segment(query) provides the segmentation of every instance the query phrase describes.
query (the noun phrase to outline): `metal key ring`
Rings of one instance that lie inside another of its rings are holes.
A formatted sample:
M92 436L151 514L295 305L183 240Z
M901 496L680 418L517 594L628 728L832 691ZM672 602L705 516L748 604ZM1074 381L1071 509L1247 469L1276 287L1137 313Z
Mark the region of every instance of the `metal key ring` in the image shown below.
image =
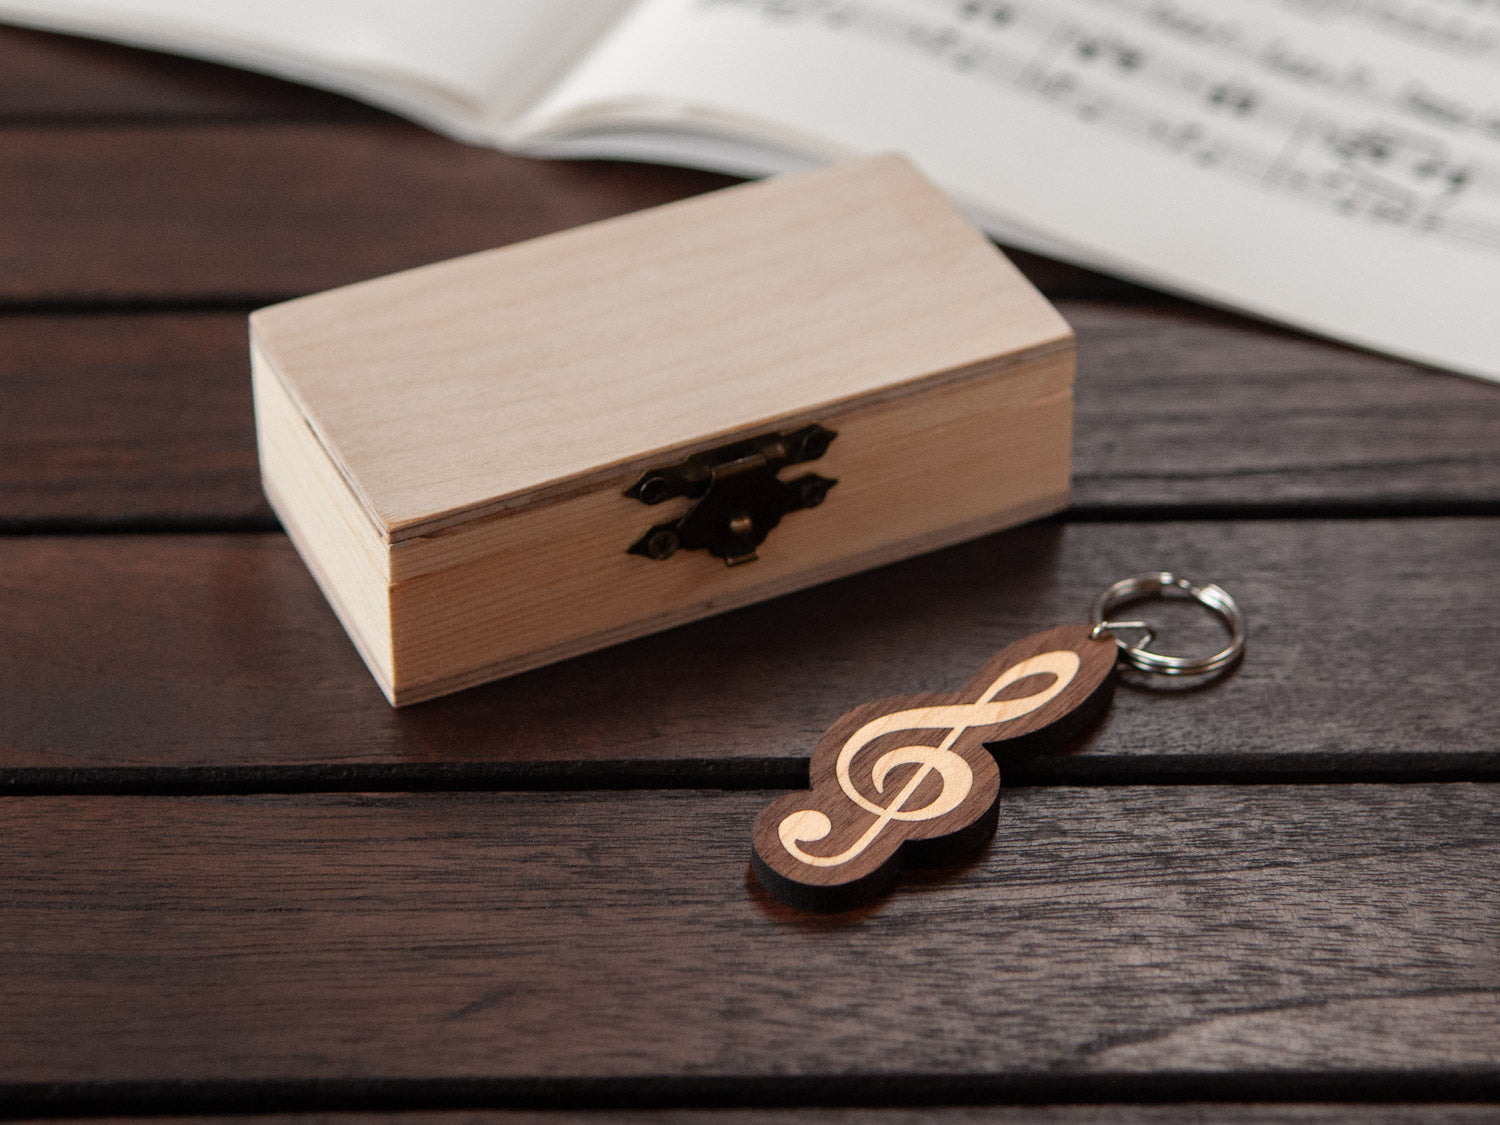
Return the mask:
M1198 586L1169 572L1152 572L1135 575L1115 582L1097 598L1092 613L1094 639L1117 628L1137 628L1145 631L1146 637L1132 646L1116 636L1122 660L1136 669L1168 676L1200 675L1220 670L1239 659L1245 649L1245 618L1234 599L1217 584ZM1201 603L1222 620L1230 632L1230 644L1215 654L1205 657L1179 657L1160 654L1147 649L1154 636L1153 630L1143 621L1109 621L1108 614L1120 605L1150 597L1168 595L1177 590Z

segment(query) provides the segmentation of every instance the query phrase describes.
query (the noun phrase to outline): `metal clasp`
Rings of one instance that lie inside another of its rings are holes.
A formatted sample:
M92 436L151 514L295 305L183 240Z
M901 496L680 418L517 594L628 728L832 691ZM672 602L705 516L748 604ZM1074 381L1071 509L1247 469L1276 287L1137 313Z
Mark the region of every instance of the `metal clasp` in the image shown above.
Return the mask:
M838 481L811 473L788 482L776 476L784 466L820 459L838 434L815 423L787 434L770 433L697 454L675 465L649 470L623 494L652 506L679 496L697 500L678 520L653 526L628 548L629 552L662 561L681 549L704 549L732 566L755 561L757 549L786 512L818 506Z

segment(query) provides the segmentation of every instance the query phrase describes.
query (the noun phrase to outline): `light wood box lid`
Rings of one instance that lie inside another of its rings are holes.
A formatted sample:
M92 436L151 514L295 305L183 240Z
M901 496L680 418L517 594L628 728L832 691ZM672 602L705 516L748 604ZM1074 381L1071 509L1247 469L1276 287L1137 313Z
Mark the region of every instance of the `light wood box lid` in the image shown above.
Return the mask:
M862 396L898 394L914 380L955 379L1024 362L1071 343L1069 327L1012 265L903 159L887 155L743 186L272 306L251 316L252 342L285 387L383 539L393 543L477 517L590 490L683 452Z

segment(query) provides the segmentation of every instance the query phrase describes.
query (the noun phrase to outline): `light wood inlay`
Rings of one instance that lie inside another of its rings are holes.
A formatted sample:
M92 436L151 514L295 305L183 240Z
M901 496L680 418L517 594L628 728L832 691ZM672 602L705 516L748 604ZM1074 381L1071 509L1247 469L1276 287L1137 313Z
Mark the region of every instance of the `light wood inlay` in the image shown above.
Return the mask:
M1001 777L993 754L1063 739L1100 717L1112 691L1117 649L1113 639L1093 640L1090 627L1069 624L1021 639L992 658L961 693L900 698L865 704L845 714L818 743L810 764L811 791L786 794L763 811L754 825L752 862L757 878L769 893L792 905L814 910L843 910L889 889L904 858L926 863L948 862L981 845L995 829Z

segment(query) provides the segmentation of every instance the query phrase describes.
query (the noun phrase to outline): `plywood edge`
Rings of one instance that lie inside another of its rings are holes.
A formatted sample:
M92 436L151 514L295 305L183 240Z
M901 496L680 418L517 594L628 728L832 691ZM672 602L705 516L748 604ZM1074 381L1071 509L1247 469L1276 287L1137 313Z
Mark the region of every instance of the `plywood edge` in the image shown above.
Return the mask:
M287 453L306 476L306 486L329 505L368 563L389 582L389 544L346 477L329 454L328 447L285 381L252 338L251 351L252 382L257 398L257 411L263 398L267 408L266 421L273 424L273 434L285 437L285 444L275 447ZM261 464L264 477L266 461L262 448ZM263 428L257 413L257 432Z
M992 517L949 528L942 533L916 536L818 567L685 606L616 628L601 631L518 657L421 683L403 684L387 695L398 708L418 703L501 678L510 676L716 614L953 545L1061 511L1070 503L1067 491L1025 503Z
M522 514L531 515L603 489L621 491L652 466L671 463L738 438L774 430L790 430L815 421L836 429L855 419L895 409L920 412L925 401L982 381L1004 380L1018 384L1044 374L1044 386L1032 395L1033 400L1061 393L1071 394L1074 375L1074 340L1070 327L1066 335L1027 350L951 371L928 375L868 393L811 406L790 414L760 420L723 433L707 435L691 443L641 455L526 496L498 500L486 511L468 510L434 523L422 533L411 531L392 541L389 565L391 582L399 582L480 558L504 547L507 521Z
M280 520L288 537L341 624L383 695L393 705L398 704L391 677L391 647L389 627L385 628L383 636L373 636L361 625L362 617L352 611L350 604L341 596L338 587L320 564L318 553L288 504L272 482L266 480L264 490L268 501Z
M384 555L389 541L389 529L370 498L362 488L357 478L338 454L335 445L321 426L315 414L301 396L293 380L285 378L282 367L277 361L274 347L261 330L262 314L270 310L262 309L249 315L252 374L260 370L268 380L273 380L281 395L301 419L303 425L315 439L322 459L337 477L342 486L340 490L330 490L330 495L347 494L354 506L348 509L351 515L357 511L363 525L357 529L363 541L380 544L379 554Z
M263 490L293 544L385 694L392 697L393 651L389 596L389 571L385 552L371 553L368 529L296 405L260 356L252 351L252 383Z

